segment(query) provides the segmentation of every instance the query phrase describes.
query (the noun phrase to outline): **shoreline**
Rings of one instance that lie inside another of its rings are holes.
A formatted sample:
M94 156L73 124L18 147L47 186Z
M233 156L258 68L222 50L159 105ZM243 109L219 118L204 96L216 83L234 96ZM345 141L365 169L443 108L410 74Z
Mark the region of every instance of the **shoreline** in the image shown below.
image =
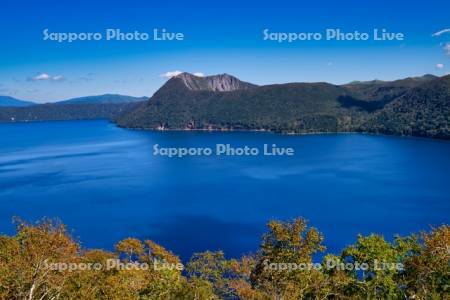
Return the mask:
M297 136L320 135L331 135L335 134L337 135L356 134L360 134L374 136L380 136L402 138L409 138L429 140L437 141L450 142L450 138L441 138L421 136L409 135L400 135L392 134L378 133L363 131L347 131L325 132L279 132L271 130L259 129L204 129L163 129L153 128L131 127L126 127L118 125L117 123L111 122L119 128L130 130L141 131L164 132L224 132L222 133L230 132L234 132L265 133L281 135L290 136Z
M450 138L442 138L411 135L402 135L370 132L364 131L347 131L325 132L316 131L314 132L280 132L264 129L222 129L200 128L196 129L180 128L175 129L169 128L161 129L155 128L129 127L121 126L110 119L106 118L95 118L91 119L76 119L54 120L34 120L12 121L0 121L0 125L5 124L24 124L50 122L62 122L93 121L100 121L102 120L114 125L118 128L129 130L141 131L164 132L220 132L224 133L229 132L240 132L261 133L265 133L289 136L327 135L338 134L342 135L347 134L360 134L374 136L379 136L403 138L409 138L429 140L437 141L450 142Z

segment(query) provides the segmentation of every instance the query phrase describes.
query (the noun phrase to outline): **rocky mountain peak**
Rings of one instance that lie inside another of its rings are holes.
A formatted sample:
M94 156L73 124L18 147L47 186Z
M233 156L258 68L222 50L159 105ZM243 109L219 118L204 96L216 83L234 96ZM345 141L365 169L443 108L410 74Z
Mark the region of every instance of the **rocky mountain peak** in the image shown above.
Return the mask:
M222 74L210 76L202 77L191 74L186 72L178 75L173 78L181 80L188 89L196 91L204 90L208 91L223 92L233 91L237 90L254 88L256 85L246 82L244 82L235 77L228 74Z

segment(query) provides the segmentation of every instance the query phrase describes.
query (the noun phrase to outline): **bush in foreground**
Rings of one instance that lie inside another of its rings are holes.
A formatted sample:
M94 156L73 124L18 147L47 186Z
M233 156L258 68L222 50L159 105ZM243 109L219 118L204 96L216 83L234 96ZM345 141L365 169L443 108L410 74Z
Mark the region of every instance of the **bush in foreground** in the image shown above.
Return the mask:
M308 226L305 220L299 218L288 222L269 221L267 233L263 236L260 248L255 254L237 259L228 260L222 252L195 253L185 267L176 255L150 240L142 241L131 238L120 241L113 252L83 249L67 232L63 223L45 220L33 225L18 221L16 236L0 236L0 299L109 299L320 299L449 299L450 287L450 226L444 225L419 234L406 237L396 237L391 243L379 235L358 236L355 244L348 246L338 255L326 254L321 262L314 262L315 254L324 252L323 235L316 229Z

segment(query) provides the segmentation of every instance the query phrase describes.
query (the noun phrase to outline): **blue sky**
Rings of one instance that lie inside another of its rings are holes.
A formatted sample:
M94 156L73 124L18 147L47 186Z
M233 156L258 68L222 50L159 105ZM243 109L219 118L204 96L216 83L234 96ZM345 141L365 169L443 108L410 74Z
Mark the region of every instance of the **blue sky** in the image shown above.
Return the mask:
M118 93L139 96L150 96L168 79L160 75L172 71L200 72L207 75L229 73L243 80L261 84L306 81L325 81L335 83L345 83L353 80L392 79L427 74L444 75L450 72L450 49L444 49L450 41L450 31L436 36L432 34L450 27L450 3L446 1L370 1L263 1L157 1L131 0L114 3L110 1L25 1L2 1L0 5L0 95L8 95L21 99L48 102L74 97L108 93ZM133 31L152 32L154 28L183 33L186 38L182 41L76 41L71 43L43 40L43 31L46 27L51 32L102 32L108 28L118 28L125 32ZM405 41L300 41L289 43L263 40L263 30L268 28L272 32L323 32L328 28L339 28L345 32L371 32L375 28L404 33Z

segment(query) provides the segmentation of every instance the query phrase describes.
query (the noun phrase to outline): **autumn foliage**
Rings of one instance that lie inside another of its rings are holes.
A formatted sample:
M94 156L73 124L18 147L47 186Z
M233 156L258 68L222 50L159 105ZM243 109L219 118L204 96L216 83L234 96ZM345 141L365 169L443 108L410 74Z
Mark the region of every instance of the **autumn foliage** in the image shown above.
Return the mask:
M262 238L261 246L256 253L237 259L227 259L222 251L197 253L184 265L177 256L151 240L141 241L132 237L116 243L114 252L83 249L67 232L63 224L48 220L33 224L17 221L17 233L13 236L0 236L0 299L84 299L233 299L450 299L450 226L444 225L419 234L406 237L395 237L393 241L387 241L381 235L358 236L356 242L337 254L326 253L323 244L324 236L316 229L308 226L305 220L299 218L288 222L272 221L268 223L268 231ZM363 269L352 269L344 266L354 266L359 264Z

